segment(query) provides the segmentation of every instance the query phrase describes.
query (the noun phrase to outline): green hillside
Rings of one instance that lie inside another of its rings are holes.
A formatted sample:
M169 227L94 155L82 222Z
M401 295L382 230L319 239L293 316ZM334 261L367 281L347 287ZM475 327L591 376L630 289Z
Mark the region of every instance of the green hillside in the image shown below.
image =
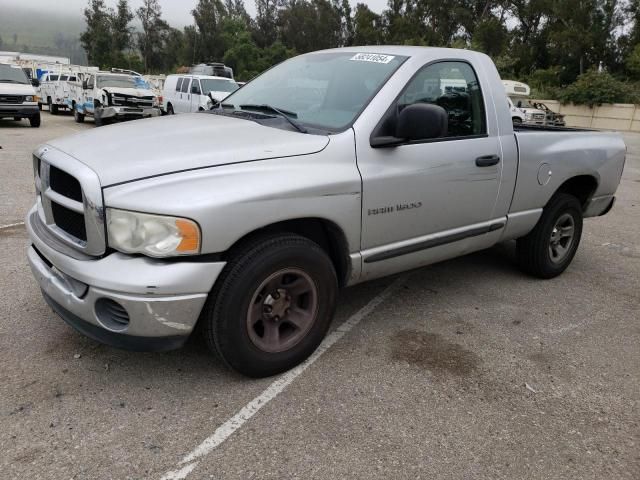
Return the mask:
M2 8L0 15L0 50L8 50L70 57L73 64L86 64L86 56L79 43L79 35L84 29L84 22L81 11L68 11L64 14L58 13L51 13L23 8Z

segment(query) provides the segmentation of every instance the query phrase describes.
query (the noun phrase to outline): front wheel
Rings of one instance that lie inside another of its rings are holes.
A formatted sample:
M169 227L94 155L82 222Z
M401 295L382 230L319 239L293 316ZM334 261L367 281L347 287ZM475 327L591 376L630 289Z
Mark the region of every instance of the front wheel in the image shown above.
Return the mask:
M335 270L329 257L315 242L294 234L281 234L257 239L236 251L219 277L203 311L200 322L207 345L222 358L227 365L245 375L252 377L266 377L286 371L304 361L320 344L330 325L335 309L337 293L337 280Z
M521 125L522 123L522 119L518 117L513 117L512 120L513 125Z
M167 114L170 115L174 115L174 109L172 105L170 104L168 104L167 109Z
M79 112L76 106L73 107L74 119L76 123L83 123L85 118L85 115Z
M38 114L29 118L30 126L34 128L36 128L40 127L41 123L41 117L39 112Z
M527 235L517 240L517 259L522 269L529 274L546 279L560 275L570 264L577 250L581 237L583 221L581 204L576 197L568 194L561 193L555 195L546 206L540 219L532 231Z

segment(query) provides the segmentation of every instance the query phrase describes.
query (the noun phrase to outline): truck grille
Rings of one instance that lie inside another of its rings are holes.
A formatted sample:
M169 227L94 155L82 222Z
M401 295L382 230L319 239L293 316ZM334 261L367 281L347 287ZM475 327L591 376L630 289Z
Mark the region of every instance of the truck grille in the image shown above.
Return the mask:
M23 96L15 95L0 95L0 104L19 104L23 103L24 99L24 97Z
M153 105L153 97L138 97L121 94L113 94L113 106L122 106L138 108L151 108Z
M45 147L34 154L35 183L38 202L38 215L45 227L59 239L71 247L88 255L102 255L106 250L104 216L101 188L96 174L78 161L56 150Z

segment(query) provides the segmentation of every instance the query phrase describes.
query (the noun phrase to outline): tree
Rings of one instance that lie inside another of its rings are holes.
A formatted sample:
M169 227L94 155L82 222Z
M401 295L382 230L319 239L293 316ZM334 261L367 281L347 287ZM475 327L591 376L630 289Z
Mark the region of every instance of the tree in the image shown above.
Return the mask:
M163 52L170 29L169 25L161 18L162 11L160 6L158 0L143 0L143 5L136 10L136 15L139 19L142 25L142 32L138 33L138 46L142 55L143 63L145 72L161 69L165 63L163 57Z
M209 61L220 61L224 54L224 50L221 43L221 21L228 15L225 6L221 0L199 0L195 8L192 12L198 32L198 41L196 45L196 55L200 60Z
M111 64L112 56L112 41L111 34L110 15L103 0L89 0L88 6L84 9L84 13L87 29L81 34L80 39L82 46L86 52L90 64L97 65L102 68L106 68Z
M262 48L272 45L278 37L278 28L277 24L279 8L281 4L279 0L255 0L256 12L255 27L253 33L253 37L257 45Z
M354 34L353 35L353 45L374 45L383 43L383 26L381 16L373 12L365 3L357 3L353 23Z
M111 16L111 24L113 35L113 48L118 52L123 52L130 49L132 45L132 28L128 25L134 18L128 3L128 0L119 0L116 7L115 11Z

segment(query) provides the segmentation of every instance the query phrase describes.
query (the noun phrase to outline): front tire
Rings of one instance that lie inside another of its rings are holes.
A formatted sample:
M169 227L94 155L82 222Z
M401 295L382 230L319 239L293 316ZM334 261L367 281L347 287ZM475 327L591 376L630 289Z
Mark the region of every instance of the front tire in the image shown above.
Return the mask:
M170 104L168 104L167 109L167 114L169 115L173 115L175 114L173 106Z
M571 262L576 252L580 242L583 224L582 207L577 198L569 194L559 193L552 198L544 209L543 213L537 224L529 234L517 240L517 260L522 270L534 276L545 279L553 278L564 272Z
M83 123L85 118L85 115L79 112L76 106L73 107L74 119L76 123Z
M205 306L200 320L203 333L208 347L219 355L228 366L245 375L258 378L274 375L290 369L308 358L322 341L330 325L335 309L338 287L334 266L325 251L309 239L293 234L280 234L261 237L240 247L231 257L216 283Z
M41 117L39 112L38 114L29 118L30 126L34 128L36 128L40 127L41 123Z

